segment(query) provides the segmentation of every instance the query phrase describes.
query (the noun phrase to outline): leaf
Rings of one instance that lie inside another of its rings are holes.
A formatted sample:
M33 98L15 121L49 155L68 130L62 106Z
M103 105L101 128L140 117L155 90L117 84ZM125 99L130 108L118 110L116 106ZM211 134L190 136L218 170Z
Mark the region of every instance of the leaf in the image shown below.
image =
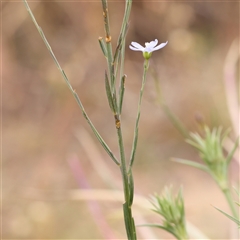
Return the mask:
M121 79L120 87L119 92L119 114L121 114L122 110L122 106L123 100L125 89L125 83L126 75L124 74Z
M82 112L83 115L87 121L91 128L93 132L101 144L108 154L117 165L119 166L120 164L119 162L101 136L91 121L86 112L79 97L72 87L68 78L64 71L61 67L55 55L52 50L52 49L45 36L43 31L39 25L38 24L26 0L23 0L23 1L28 12L31 18L47 48L54 61L62 76L71 92L75 99Z
M104 42L102 37L98 37L100 38L98 40L102 51L105 57L107 57L107 51L105 42Z
M113 112L114 113L116 113L116 111L114 107L112 94L111 91L108 78L107 72L105 70L105 85L106 93L108 100L109 105L111 109Z
M129 189L129 205L132 206L134 195L134 182L131 169L130 170L128 174Z
M194 167L209 173L209 171L207 167L205 165L201 164L188 160L177 158L172 158L171 160L175 162L183 164Z
M176 233L169 229L161 225L155 224L143 224L139 225L136 225L142 227L142 226L145 227L145 226L148 227L154 227L162 229L174 235L177 239L181 240L181 239Z
M238 148L239 142L239 137L238 137L235 143L233 148L229 154L228 155L226 161L227 161L227 165L230 163L237 148Z
M227 217L233 221L240 227L240 221L237 219L228 214L216 207L213 207L216 209Z
M128 236L128 239L132 239L134 240L134 237L132 236L136 235L135 226L133 229L133 217L132 219L131 211L127 203L124 203L123 206L124 218L126 231Z

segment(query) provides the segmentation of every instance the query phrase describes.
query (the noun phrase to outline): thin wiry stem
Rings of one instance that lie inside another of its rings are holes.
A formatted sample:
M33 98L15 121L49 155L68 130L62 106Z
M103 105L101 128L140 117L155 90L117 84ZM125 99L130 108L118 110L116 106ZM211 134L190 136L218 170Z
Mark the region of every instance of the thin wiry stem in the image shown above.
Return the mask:
M108 67L110 78L110 84L112 92L113 93L115 93L114 78L114 70L113 59L112 46L111 42L112 38L110 32L109 16L109 12L107 0L102 0L103 16L104 20L105 34L105 40L106 44L107 56Z
M153 79L154 77L156 91L157 95L157 101L158 103L162 108L164 112L170 121L177 130L181 133L184 138L188 138L189 136L188 130L186 128L180 120L171 110L165 102L162 95L160 86L159 82L159 78L156 71L152 71Z
M34 23L36 27L46 46L59 70L69 89L73 95L84 116L91 128L93 132L105 150L114 162L118 165L120 165L120 163L114 155L97 130L91 121L86 112L78 95L72 87L64 71L61 67L55 55L52 50L52 49L45 36L41 28L38 24L26 0L23 0L24 3L26 8L30 15L32 20Z
M134 162L137 145L138 137L138 130L140 117L140 113L143 94L144 88L146 81L146 77L149 65L149 60L145 59L144 65L144 69L142 81L142 84L140 92L138 107L137 116L135 125L134 134L132 150L131 154L129 167L131 168Z
M228 203L232 213L235 218L238 218L238 214L236 210L236 208L234 202L232 198L232 196L230 192L230 189L228 188L226 189L222 190Z
M106 54L108 65L108 70L110 77L110 85L113 103L114 106L117 106L117 111L114 112L114 116L118 137L118 142L119 146L120 156L121 163L120 168L122 176L125 203L123 205L124 216L126 232L129 240L133 240L137 239L134 220L132 216L132 212L131 207L133 199L134 191L132 172L129 176L125 157L125 153L123 141L121 121L120 116L122 108L122 104L124 89L124 79L125 81L124 72L124 60L125 44L125 40L128 23L131 7L132 1L126 0L125 3L125 11L122 24L121 30L119 36L116 50L113 58L111 42L111 38L110 31L108 9L107 0L102 0L103 14L104 18L105 32L106 36L105 40L106 42L106 48L107 54ZM120 64L120 78L121 80L118 100L119 104L117 103L116 92L116 80L119 66ZM110 99L111 96L107 97Z

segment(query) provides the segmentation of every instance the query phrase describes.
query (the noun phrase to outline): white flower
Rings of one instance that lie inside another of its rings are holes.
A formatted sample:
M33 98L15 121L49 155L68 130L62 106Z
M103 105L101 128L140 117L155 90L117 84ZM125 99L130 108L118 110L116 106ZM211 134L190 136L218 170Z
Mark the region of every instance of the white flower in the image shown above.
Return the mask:
M155 40L150 42L151 43L145 43L145 47L141 46L139 43L135 42L131 42L131 45L128 47L132 50L137 51L142 51L143 53L144 58L149 59L151 56L152 52L160 49L166 46L168 42L168 41L164 43L159 44L161 45L155 46L158 44L158 40L156 38Z

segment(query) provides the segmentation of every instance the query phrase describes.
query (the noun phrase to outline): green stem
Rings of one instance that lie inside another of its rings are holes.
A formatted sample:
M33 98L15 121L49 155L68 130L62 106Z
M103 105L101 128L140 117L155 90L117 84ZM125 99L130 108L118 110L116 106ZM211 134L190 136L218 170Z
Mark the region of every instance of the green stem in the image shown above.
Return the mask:
M233 201L231 192L229 186L228 170L228 164L226 159L222 159L221 162L225 163L219 166L220 168L218 172L216 172L212 171L211 175L218 185L220 189L221 189L227 201L232 213L235 218L238 218L238 214L236 210L234 201ZM210 171L211 173L211 168Z
M124 147L123 142L123 140L121 128L120 126L118 129L117 127L118 140L120 153L120 157L121 163L120 167L122 175L123 182L124 194L125 202L128 202L129 198L128 180L128 177L126 163Z
M131 168L134 162L137 145L138 137L138 130L140 117L140 113L142 100L144 88L146 81L146 77L149 66L149 60L147 59L145 59L144 64L144 70L142 80L142 84L140 92L139 100L138 105L137 117L136 120L134 133L133 144L131 154L129 168Z
M177 230L177 234L179 239L181 240L185 240L189 239L188 236L188 235L186 231L185 226L182 226L182 225L178 227Z
M179 119L170 109L163 101L161 104L161 105L164 112L170 121L177 130L181 133L183 137L188 138L189 136L188 132Z
M128 240L137 240L134 220L132 216L132 207L131 209L133 199L134 191L134 189L132 175L130 177L127 170L123 140L121 128L121 123L119 119L118 126L116 123L117 130L119 147L120 151L120 157L121 161L120 168L122 176L123 185L124 193L124 199L125 201L123 205L124 216L126 232L127 232Z
M137 239L135 227L134 220L132 216L132 211L131 207L133 198L134 190L133 183L132 172L130 178L128 172L126 163L122 132L121 126L120 111L120 107L118 107L116 93L116 76L118 72L119 64L119 59L121 59L120 72L120 79L125 75L123 74L124 68L124 63L125 43L126 31L131 8L132 1L128 0L125 1L125 9L124 16L120 33L116 50L113 58L112 48L111 43L111 39L109 23L108 9L107 0L102 0L103 13L104 19L105 29L106 39L105 37L106 45L106 55L108 64L108 68L110 79L110 85L112 97L113 105L115 110L114 115L115 123L117 131L118 138L118 142L120 154L120 167L122 178L124 193L124 201L123 207L125 226L127 234L129 240L133 240ZM123 101L120 98L118 102Z
M162 95L160 86L159 82L159 78L155 70L153 73L152 71L153 79L154 77L155 86L157 94L157 101L158 103L162 108L164 112L170 121L177 130L181 133L183 137L188 138L189 136L189 134L186 128L179 119L170 109L165 102Z
M236 210L234 202L232 198L232 196L230 192L230 189L228 188L224 189L222 189L223 192L226 198L230 208L234 217L238 219L238 214Z
M105 38L107 54L107 58L109 74L111 80L110 83L111 89L113 94L114 92L115 94L114 77L114 72L113 57L111 40L112 38L110 32L109 16L109 12L107 0L102 0L103 15L104 19L105 33Z

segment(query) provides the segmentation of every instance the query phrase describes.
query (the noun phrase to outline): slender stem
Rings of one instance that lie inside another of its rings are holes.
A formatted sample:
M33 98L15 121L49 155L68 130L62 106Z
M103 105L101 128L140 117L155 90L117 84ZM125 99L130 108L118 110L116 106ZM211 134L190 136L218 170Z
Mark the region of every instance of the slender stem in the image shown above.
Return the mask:
M238 219L238 214L236 210L235 205L233 201L232 196L230 192L230 189L228 188L224 189L222 189L223 192L226 198L230 208L234 217Z
M121 58L120 75L120 79L125 75L123 74L124 68L124 61L125 43L126 31L131 8L132 1L128 0L125 1L125 10L121 29L118 41L117 48L113 57L111 42L111 39L109 23L108 9L107 0L102 0L103 13L105 29L106 39L105 37L106 45L106 54L108 65L108 70L110 77L110 85L112 97L113 104L115 109L114 116L118 137L118 141L120 154L120 168L122 176L123 185L124 193L124 199L125 201L123 205L124 216L126 232L129 240L133 240L137 239L136 236L135 226L131 208L133 197L133 185L132 172L129 181L129 178L125 156L121 124L120 113L120 107L118 107L116 93L116 78L118 71L119 65L119 61ZM120 98L119 102L123 100Z
M181 133L183 137L188 138L189 136L188 132L179 119L170 109L166 104L167 103L162 102L161 105L164 112L175 128Z
M125 202L128 202L129 200L129 194L128 183L128 179L126 163L124 147L123 142L123 140L121 128L120 126L119 128L117 128L118 139L120 154L121 163L120 168L121 170L123 183L124 193Z
M109 74L111 80L110 83L111 89L113 94L114 92L115 94L114 78L114 74L113 57L111 40L112 38L110 32L109 16L109 12L107 0L102 0L103 15L104 19L105 33L105 37L107 54L107 58Z
M187 232L186 231L185 226L180 225L180 226L177 227L177 234L180 240L185 240L189 239L188 236Z
M227 201L232 213L235 218L238 218L238 214L236 210L234 202L229 188L229 183L227 171L228 171L228 164L225 158L221 161L225 163L223 164L222 164L220 172L218 175L214 172L211 173L211 175L218 185L219 187L222 191Z
M125 201L123 205L124 214L125 226L128 238L128 240L136 240L137 238L136 233L134 220L132 216L132 210L131 208L133 200L134 192L134 186L133 182L132 173L128 173L127 167L126 164L125 154L122 135L120 119L117 126L117 123L116 125L117 129L119 146L121 163L120 168L122 176L123 185L124 193L124 199Z
M121 28L120 35L125 32L127 27L130 14L131 10L132 2L132 0L125 0L125 11L123 20Z
M124 72L124 67L125 49L125 41L127 30L130 13L131 12L132 0L126 0L125 3L125 11L122 23L121 29L118 40L118 49L117 47L116 51L118 54L120 49L121 51L121 64L120 75L120 79L123 76Z
M68 87L75 99L83 114L91 128L93 132L101 144L108 154L117 165L121 164L119 162L110 149L99 133L94 126L86 112L78 95L71 85L71 84L68 78L58 61L51 47L46 38L44 33L41 28L38 24L26 0L23 0L23 1L28 12L31 18L37 29L45 44L55 63L61 74Z
M142 85L141 87L139 99L138 106L137 116L135 126L133 142L132 150L131 154L129 167L131 168L134 162L137 145L138 137L138 130L140 117L140 113L142 100L144 88L146 81L146 77L149 66L149 60L147 59L145 59L144 64L144 70L142 80Z
M119 144L121 160L120 170L121 170L123 184L124 194L124 199L125 201L123 205L124 217L126 232L127 232L128 240L133 240L137 239L136 237L136 233L134 221L132 215L131 205L132 203L132 199L130 199L130 195L134 196L133 195L133 192L130 192L130 186L128 178L128 173L126 163L124 150L123 139L122 134L121 127L117 128L117 129Z
M181 133L183 137L188 138L189 136L189 134L186 128L179 119L170 109L165 102L162 95L161 91L161 87L160 87L158 74L157 74L155 70L154 73L152 70L153 79L154 77L155 86L157 94L157 101L158 103L162 108L164 112L170 121L177 130Z

